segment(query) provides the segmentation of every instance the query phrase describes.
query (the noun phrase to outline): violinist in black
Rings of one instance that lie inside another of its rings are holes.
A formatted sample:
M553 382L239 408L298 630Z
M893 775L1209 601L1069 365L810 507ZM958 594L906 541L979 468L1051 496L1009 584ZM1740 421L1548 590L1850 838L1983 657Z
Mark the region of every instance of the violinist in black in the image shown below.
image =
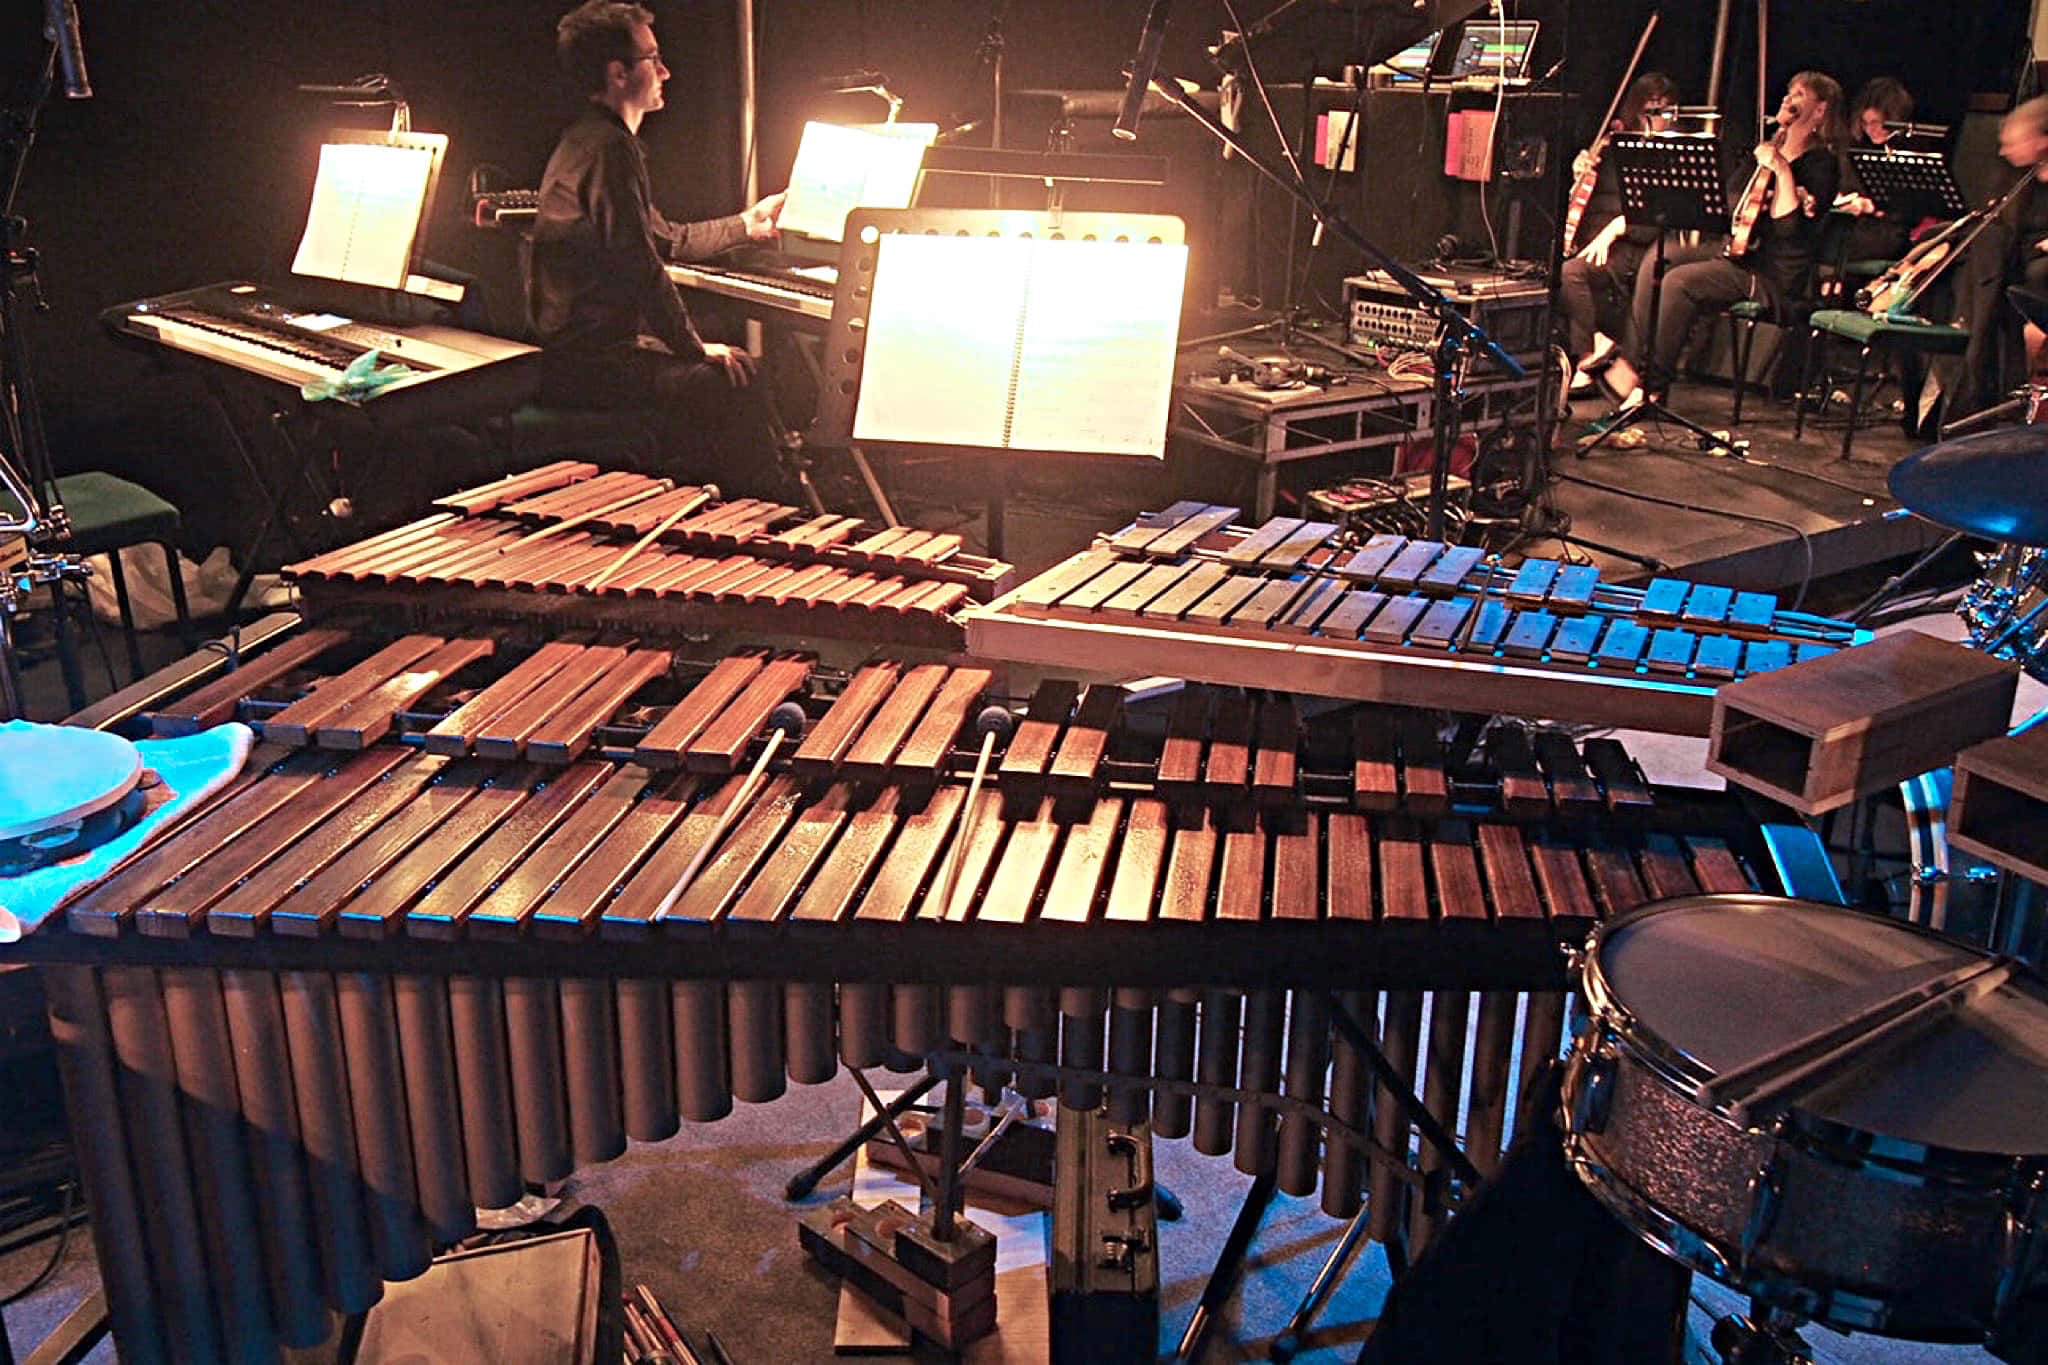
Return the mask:
M1592 233L1562 267L1559 300L1566 322L1569 350L1574 362L1572 392L1591 390L1593 371L1609 359L1624 328L1636 274L1657 236L1650 225L1631 225L1625 217L1613 157L1605 157L1598 166L1592 197L1587 201L1582 220ZM1678 106L1678 88L1670 76L1650 71L1631 82L1616 118L1616 132L1666 132ZM1584 175L1593 152L1590 148L1574 162L1574 180Z
M2004 118L1999 131L1999 151L2004 160L2018 171L2035 170L1978 236L1952 272L1953 305L1947 308L1932 298L1919 309L1922 316L1953 319L1970 332L1969 346L1958 364L1937 365L1935 374L1948 400L1945 420L1951 421L1989 405L2037 368L2043 347L2042 332L2022 322L2005 301L2013 287L2048 294L2048 179L2048 95L2021 103Z
M1792 77L1777 113L1778 137L1755 148L1753 186L1762 192L1761 208L1746 252L1738 258L1727 254L1727 243L1716 238L1666 255L1669 262L1654 330L1655 350L1650 354L1652 271L1638 272L1629 328L1620 354L1606 373L1609 390L1621 395L1624 410L1642 402L1645 373L1660 389L1669 383L1693 322L1700 314L1748 299L1763 303L1770 317L1783 318L1786 302L1804 296L1818 257L1822 229L1840 185L1839 151L1846 134L1841 87L1831 76L1808 70Z
M1847 182L1834 204L1835 209L1856 219L1846 238L1845 258L1852 260L1895 260L1906 254L1914 224L1903 222L1881 210L1863 190L1852 165L1845 171ZM1883 148L1891 141L1892 131L1887 124L1910 122L1915 109L1913 97L1902 83L1891 77L1876 77L1865 84L1855 98L1851 122L1855 147Z

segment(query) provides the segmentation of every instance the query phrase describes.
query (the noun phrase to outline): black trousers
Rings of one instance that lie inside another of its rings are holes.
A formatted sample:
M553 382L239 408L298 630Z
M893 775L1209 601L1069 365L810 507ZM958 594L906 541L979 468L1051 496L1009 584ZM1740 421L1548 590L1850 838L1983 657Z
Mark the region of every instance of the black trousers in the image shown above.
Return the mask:
M1565 318L1569 351L1576 361L1591 351L1596 330L1620 341L1626 330L1631 297L1637 272L1650 248L1623 236L1611 245L1605 265L1597 266L1576 255L1565 261L1560 271L1559 303Z
M1652 296L1655 278L1654 257L1646 261L1636 277L1630 329L1624 345L1639 369L1659 386L1669 383L1694 322L1704 313L1720 311L1737 302L1753 299L1765 303L1774 318L1778 312L1776 293L1767 280L1743 264L1723 257L1724 239L1710 238L1694 246L1666 246L1666 270L1653 333L1651 318Z
M2033 242L2019 242L2008 224L1993 221L1980 234L1949 277L1953 304L1945 308L1934 290L1920 310L1923 315L1940 321L1952 317L1969 330L1969 343L1959 363L1937 367L1950 400L1946 418L1951 421L1996 403L2007 391L2026 381L2020 317L2005 304L2006 289L2016 284L2038 292L2048 290L2048 256L2033 249Z
M1394 1286L1360 1355L1360 1365L1435 1365L1452 1361L1477 1365L1672 1365L1681 1358L1691 1272L1653 1250L1614 1218L1588 1193L1564 1160L1561 1132L1555 1122L1556 1080L1552 1076L1521 1116L1517 1138L1497 1173Z
M772 418L760 387L734 388L721 365L684 359L643 345L577 353L549 352L544 359L540 398L545 405L572 409L643 410L652 413L659 426L659 468L645 471L692 482L716 482L725 496L780 497L786 490L774 458Z

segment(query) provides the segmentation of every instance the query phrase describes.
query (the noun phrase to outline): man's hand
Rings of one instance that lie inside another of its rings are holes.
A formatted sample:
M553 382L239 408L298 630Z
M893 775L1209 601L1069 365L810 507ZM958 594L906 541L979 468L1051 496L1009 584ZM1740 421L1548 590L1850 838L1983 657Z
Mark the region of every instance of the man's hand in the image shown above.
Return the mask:
M1837 195L1833 204L1833 210L1859 216L1867 216L1876 213L1876 207L1873 200L1866 196L1850 192L1845 192Z
M777 223L787 192L780 192L763 199L743 210L741 215L748 237L754 240L766 240L774 237L777 231Z
M721 343L704 343L705 362L722 366L731 385L737 389L749 386L758 362L754 356L745 349Z

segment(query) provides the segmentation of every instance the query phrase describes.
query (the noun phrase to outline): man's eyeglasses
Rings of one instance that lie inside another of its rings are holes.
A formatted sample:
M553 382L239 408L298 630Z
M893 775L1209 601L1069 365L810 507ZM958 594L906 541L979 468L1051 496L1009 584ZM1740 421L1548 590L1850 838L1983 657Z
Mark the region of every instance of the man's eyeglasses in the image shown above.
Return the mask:
M629 65L643 61L649 61L662 65L662 55L658 49L656 51L647 53L637 53L626 62Z

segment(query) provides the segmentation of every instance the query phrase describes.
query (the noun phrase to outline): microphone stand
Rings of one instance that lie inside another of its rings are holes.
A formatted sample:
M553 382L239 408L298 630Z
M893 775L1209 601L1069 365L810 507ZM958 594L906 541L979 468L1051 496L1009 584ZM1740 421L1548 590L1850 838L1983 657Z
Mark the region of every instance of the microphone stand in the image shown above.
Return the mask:
M71 711L82 709L86 700L82 670L70 633L64 583L85 581L90 571L76 556L49 554L36 548L71 536L70 518L60 502L26 336L21 328L21 284L35 290L37 312L50 311L40 285L38 250L26 244L27 221L16 212L19 191L42 111L55 84L60 49L53 36L39 75L24 104L4 111L8 176L0 197L0 487L21 510L18 516L0 510L0 540L20 535L30 548L20 562L0 573L0 719L21 717L24 711L10 622L24 595L37 585L50 588L59 658Z
M1277 167L1209 114L1170 77L1152 82L1152 88L1308 211L1319 232L1332 232L1399 284L1413 299L1436 315L1443 327L1434 353L1432 419L1433 453L1425 535L1433 539L1442 539L1452 448L1461 422L1461 386L1473 351L1515 378L1525 378L1528 371L1442 293L1355 228L1339 212L1320 202L1299 174Z

